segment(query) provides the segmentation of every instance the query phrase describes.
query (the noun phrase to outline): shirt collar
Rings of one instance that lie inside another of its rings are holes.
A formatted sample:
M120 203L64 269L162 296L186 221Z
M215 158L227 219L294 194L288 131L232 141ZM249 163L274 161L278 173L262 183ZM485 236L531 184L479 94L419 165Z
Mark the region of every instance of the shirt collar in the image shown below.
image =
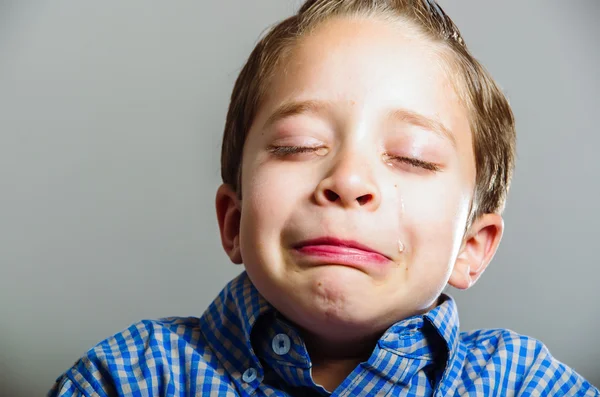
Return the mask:
M450 360L454 358L458 350L459 340L459 325L460 325L457 306L454 300L450 295L442 294L438 301L438 305L423 316L431 323L431 324L445 343Z
M285 329L291 337L294 346L303 345L297 332L277 315L276 311L262 296L256 289L244 271L227 285L204 313L201 323L201 329L209 346L239 388L250 394L257 388L264 378L264 371L252 344L252 331L259 318L267 314L267 321L272 321L272 327L266 326L265 339L276 334L278 329ZM459 323L457 307L451 295L442 294L436 307L424 314L413 316L393 324L379 340L378 347L396 355L427 360L445 360L441 365L447 372L456 358L459 341ZM297 367L310 367L310 362L307 354L300 349L294 356ZM245 372L252 367L256 372L256 378L250 382L245 382L243 378ZM442 344L445 348L444 357L440 358L435 350ZM427 333L427 338L421 337L424 329L435 330ZM253 345L260 349L260 337L259 342Z
M260 295L244 271L230 282L225 287L204 313L200 322L200 326L207 343L221 364L231 377L239 390L243 390L248 394L252 394L262 381L264 376L264 372L261 364L253 349L250 337L251 332L259 317L274 310L270 304ZM245 381L254 377L250 382Z
M423 314L415 315L399 321L392 325L380 338L377 348L384 349L387 354L398 356L402 360L397 360L396 373L390 372L390 368L385 368L386 373L380 375L392 378L397 383L403 384L408 383L415 374L427 366L428 375L433 383L437 384L448 371L452 362L456 361L456 356L459 346L459 325L458 314L455 302L449 295L442 294L438 300L437 306ZM385 361L393 361L393 357Z

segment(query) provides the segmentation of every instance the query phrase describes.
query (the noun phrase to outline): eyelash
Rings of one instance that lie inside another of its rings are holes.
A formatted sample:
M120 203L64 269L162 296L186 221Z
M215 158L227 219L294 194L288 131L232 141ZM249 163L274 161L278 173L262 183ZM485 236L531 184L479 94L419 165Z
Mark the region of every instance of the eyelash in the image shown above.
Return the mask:
M309 147L301 146L276 146L272 145L267 148L270 152L277 156L283 156L297 154L315 152L316 150L324 148L324 146ZM401 162L417 168L421 168L427 171L436 172L440 171L440 167L436 164L409 157L387 155L389 160Z
M389 159L393 161L397 161L405 163L418 168L421 168L427 171L436 172L440 171L442 169L436 164L432 163L413 158L400 156L389 156Z
M267 148L270 152L278 156L283 156L287 155L304 153L313 152L319 149L326 148L323 146L308 147L302 146L276 146L272 145Z

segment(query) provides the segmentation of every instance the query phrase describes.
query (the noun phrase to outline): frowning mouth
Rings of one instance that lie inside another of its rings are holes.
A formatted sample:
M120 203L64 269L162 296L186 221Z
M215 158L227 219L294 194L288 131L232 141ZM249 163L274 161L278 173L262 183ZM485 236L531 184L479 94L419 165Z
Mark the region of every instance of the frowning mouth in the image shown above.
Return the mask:
M362 268L366 266L380 265L388 263L392 260L385 255L355 241L349 240L344 240L332 237L323 237L304 241L297 244L293 247L298 254L309 259L326 264L336 264Z

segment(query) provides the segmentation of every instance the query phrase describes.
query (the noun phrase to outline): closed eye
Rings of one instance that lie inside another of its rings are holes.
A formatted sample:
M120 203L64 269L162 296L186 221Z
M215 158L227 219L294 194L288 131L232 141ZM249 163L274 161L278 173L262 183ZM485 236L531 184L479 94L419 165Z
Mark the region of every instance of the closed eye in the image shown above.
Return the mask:
M440 171L441 167L437 164L413 158L400 156L389 156L388 159L390 161L394 161L404 163L410 165L414 167L421 168L429 171L436 172Z
M312 147L304 146L279 146L271 145L268 147L268 151L278 156L282 156L294 154L316 152L322 149L326 148L323 146L316 146Z
M270 145L268 148L269 152L273 153L274 155L282 157L288 155L326 151L325 146L316 146L312 147L308 146L282 146ZM437 164L409 157L399 156L389 156L387 161L391 161L403 163L432 172L437 172L441 170L441 167Z

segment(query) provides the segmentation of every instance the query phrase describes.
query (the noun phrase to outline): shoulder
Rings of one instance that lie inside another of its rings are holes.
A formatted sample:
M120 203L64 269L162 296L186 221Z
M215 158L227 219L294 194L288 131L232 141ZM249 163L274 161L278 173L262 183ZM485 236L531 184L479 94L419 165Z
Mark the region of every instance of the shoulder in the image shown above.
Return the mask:
M553 357L546 345L537 339L532 337L520 334L508 329L481 329L460 334L461 343L465 349L465 357L463 371L463 380L466 388L484 384L492 390L502 390L522 393L539 392L549 396L569 395L578 396L599 396L598 391L571 368Z
M521 357L528 358L544 353L545 346L538 340L529 336L519 334L509 329L480 329L472 331L466 332L461 332L460 337L462 343L467 349L467 354L485 357L499 354L507 358Z
M182 354L194 357L197 353L204 353L205 347L204 340L200 332L198 318L190 317L185 318L179 317L172 317L155 320L143 320L133 324L124 330L102 341L87 352L84 359L101 364L111 364L128 367L145 362L158 361L169 361L173 358ZM204 354L200 357L205 358Z
M137 390L145 390L152 391L151 395L177 395L211 382L218 387L229 383L215 355L206 344L200 329L200 319L193 317L170 317L156 320L142 320L102 341L92 348L58 379L53 389L56 396L70 396L79 394L59 393L60 389L77 390L84 395L128 395Z

